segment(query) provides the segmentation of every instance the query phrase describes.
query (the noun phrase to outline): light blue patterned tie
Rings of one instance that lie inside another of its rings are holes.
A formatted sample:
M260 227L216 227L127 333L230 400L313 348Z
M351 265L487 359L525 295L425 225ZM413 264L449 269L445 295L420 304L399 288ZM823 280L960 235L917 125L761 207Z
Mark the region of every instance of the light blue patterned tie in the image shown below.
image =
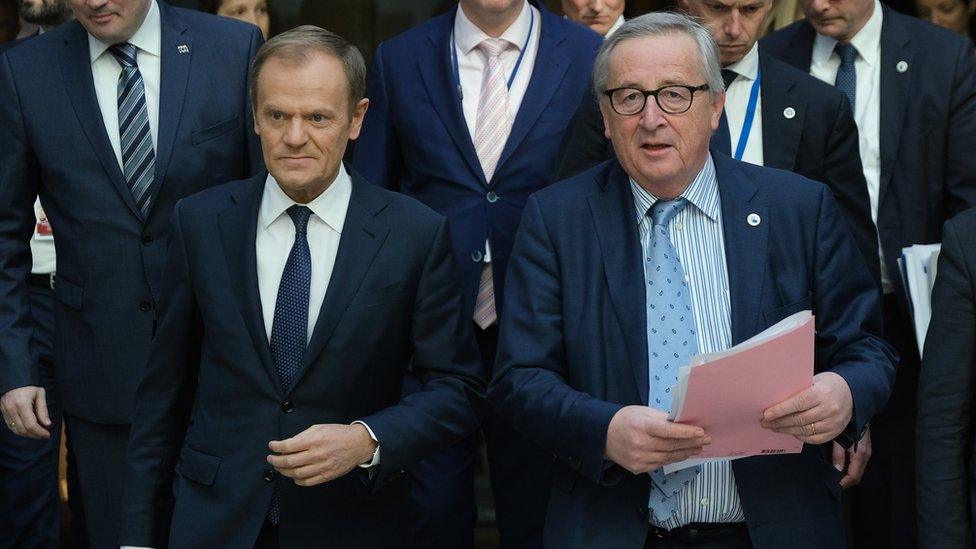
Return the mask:
M122 68L117 87L118 103L118 118L124 176L137 206L145 219L149 209L151 194L150 190L154 177L154 152L145 94L144 82L137 64L137 47L128 43L112 45L109 50Z
M835 51L841 59L841 64L838 70L835 80L835 87L842 92L848 97L852 111L855 107L856 93L856 80L855 61L858 53L856 48L852 45L848 43L837 43L835 47Z
M295 239L282 273L276 300L270 340L271 353L278 373L283 391L287 391L295 380L303 359L307 344L307 338L311 268L310 250L307 238L307 226L312 211L305 206L293 205L287 211L295 226L296 232ZM280 517L279 488L276 482L267 518L273 525L277 525Z
M649 363L649 406L670 413L674 387L680 367L689 364L691 356L697 352L698 346L690 292L679 257L669 235L668 224L688 203L684 197L674 200L659 200L649 209L652 223L648 253L645 266ZM677 493L699 474L700 467L693 467L665 475L662 468L649 473L652 480L648 506L659 524L668 520L676 513Z

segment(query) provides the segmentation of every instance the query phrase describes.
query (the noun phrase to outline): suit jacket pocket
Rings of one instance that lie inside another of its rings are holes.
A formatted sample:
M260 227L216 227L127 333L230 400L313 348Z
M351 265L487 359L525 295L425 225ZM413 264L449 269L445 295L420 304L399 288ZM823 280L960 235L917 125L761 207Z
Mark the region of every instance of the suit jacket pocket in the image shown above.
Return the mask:
M210 455L194 449L188 445L184 445L182 449L180 457L176 467L176 472L187 479L206 486L213 486L218 472L221 461L220 457Z
M54 292L57 299L66 306L76 310L81 310L84 297L84 289L80 286L73 283L60 276L56 276L54 287Z
M236 114L230 118L203 129L197 130L192 133L192 143L197 146L205 142L240 128L240 115Z
M390 303L402 290L403 284L402 280L397 282L377 288L363 290L358 293L350 305L349 311L369 308Z
M791 315L804 310L813 310L812 294L808 293L805 297L785 305L780 306L765 312L763 317L768 327Z

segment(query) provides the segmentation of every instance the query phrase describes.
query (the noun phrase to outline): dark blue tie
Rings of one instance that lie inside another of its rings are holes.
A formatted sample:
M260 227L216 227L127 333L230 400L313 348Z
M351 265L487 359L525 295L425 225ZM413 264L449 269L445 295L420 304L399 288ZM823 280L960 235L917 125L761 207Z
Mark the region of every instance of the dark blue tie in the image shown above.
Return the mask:
M711 148L726 155L731 156L731 136L725 109L723 109L720 119L718 129L713 133L710 144ZM726 90L739 74L729 69L722 69L722 75Z
M667 224L689 203L684 197L673 200L658 200L650 210L652 224L645 268L647 307L647 341L649 354L649 406L670 414L674 387L678 379L678 369L689 364L691 356L699 351L689 286L676 249L671 240ZM649 472L652 480L648 506L656 520L663 523L672 518L677 508L677 494L699 474L701 467L691 467L665 475L663 468Z
M112 45L109 50L122 68L117 87L118 118L124 176L137 206L145 218L150 206L151 187L154 177L154 151L146 102L144 82L137 64L137 47L128 43Z
M295 226L295 239L283 270L276 300L270 342L271 352L280 380L283 391L288 391L294 381L302 362L307 344L307 333L311 276L311 263L310 252L307 236L307 227L311 210L305 206L293 205L287 211ZM280 517L280 511L278 487L276 483L267 517L272 524L277 525Z
M848 43L837 43L835 47L835 51L841 59L841 64L838 70L834 86L848 97L852 110L856 107L856 82L855 61L858 53L855 47Z

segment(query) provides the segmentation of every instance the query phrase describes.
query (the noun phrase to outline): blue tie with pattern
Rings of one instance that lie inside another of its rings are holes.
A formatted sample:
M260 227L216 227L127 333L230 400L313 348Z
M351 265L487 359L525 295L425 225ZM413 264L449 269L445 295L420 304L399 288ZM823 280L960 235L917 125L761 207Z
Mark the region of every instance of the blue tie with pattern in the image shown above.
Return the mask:
M280 379L283 391L287 391L293 383L301 365L307 345L307 333L311 276L311 260L306 228L312 211L305 206L293 205L287 211L295 226L295 240L284 267L277 295L270 340L271 353ZM277 525L280 517L278 486L276 482L267 518L272 524Z
M674 200L659 200L649 209L652 223L648 253L645 269L647 305L647 337L649 357L649 406L670 413L672 400L672 389L676 382L679 367L689 364L691 356L697 352L698 345L690 292L679 257L669 235L668 224L688 203L684 197ZM662 523L670 519L676 510L678 492L699 474L700 467L692 467L667 475L660 469L650 472L652 480L648 506L656 520Z
M144 81L137 65L137 47L128 43L111 45L109 50L122 68L117 87L118 105L118 118L124 178L144 219L149 211L151 193L150 189L154 178L154 151L146 101Z
M835 87L842 92L848 97L852 111L855 107L856 103L856 82L855 61L858 53L855 47L848 43L840 43L838 42L835 47L835 51L841 59L841 64L838 70L835 80Z

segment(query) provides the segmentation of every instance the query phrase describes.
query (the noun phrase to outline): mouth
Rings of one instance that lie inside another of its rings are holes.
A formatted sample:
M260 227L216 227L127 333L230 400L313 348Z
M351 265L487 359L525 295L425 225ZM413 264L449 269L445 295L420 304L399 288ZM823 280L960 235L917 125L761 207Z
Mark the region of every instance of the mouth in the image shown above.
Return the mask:
M101 25L108 23L113 17L113 13L102 13L100 14L93 14L89 16L90 20L95 23Z
M671 145L660 143L645 143L641 145L641 149L645 152L651 154L657 154L665 151L671 148Z

